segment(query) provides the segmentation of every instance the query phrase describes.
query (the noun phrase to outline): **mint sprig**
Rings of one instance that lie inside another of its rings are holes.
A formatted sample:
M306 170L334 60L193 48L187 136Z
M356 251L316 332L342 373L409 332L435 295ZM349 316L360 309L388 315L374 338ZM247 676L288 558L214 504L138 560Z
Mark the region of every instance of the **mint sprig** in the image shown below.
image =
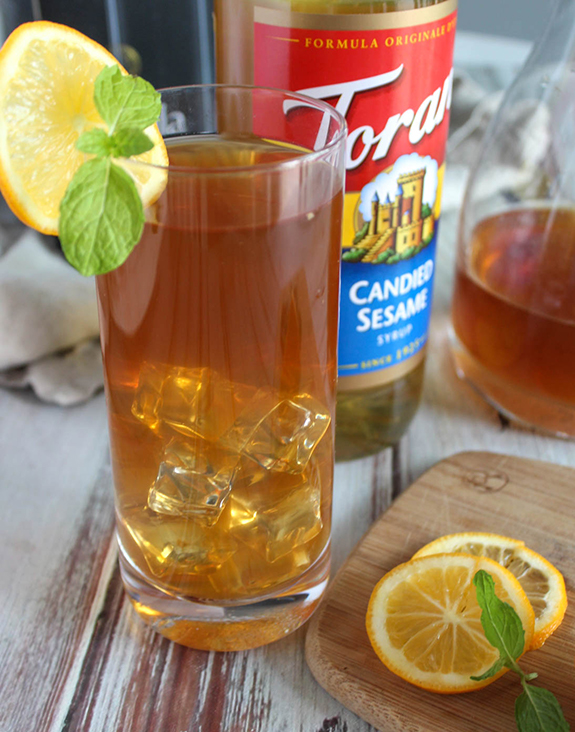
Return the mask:
M86 276L106 273L121 265L141 238L144 224L143 206L133 179L120 166L113 162L113 158L127 158L151 150L153 143L143 130L157 121L161 111L161 98L151 85L142 78L124 75L117 66L103 68L96 80L94 88L94 103L108 129L94 128L86 131L77 139L76 146L81 152L97 156L85 162L79 167L69 184L60 205L59 236L66 259L82 274Z
M156 92L150 84L142 78L123 74L118 66L110 66L103 69L96 78L94 92L94 100L97 110L109 129L110 134L121 128L133 128L142 130L156 122L161 112L161 101L160 94Z
M500 653L500 657L490 669L480 676L472 676L471 679L478 681L490 678L506 667L518 674L523 691L517 699L515 705L515 719L519 732L569 732L570 728L555 696L549 690L533 686L528 683L537 677L537 673L525 674L516 661L523 652L525 644L525 633L519 616L511 606L498 598L495 592L495 584L491 575L482 569L475 574L473 581L476 588L477 602L482 610L481 621L486 638Z

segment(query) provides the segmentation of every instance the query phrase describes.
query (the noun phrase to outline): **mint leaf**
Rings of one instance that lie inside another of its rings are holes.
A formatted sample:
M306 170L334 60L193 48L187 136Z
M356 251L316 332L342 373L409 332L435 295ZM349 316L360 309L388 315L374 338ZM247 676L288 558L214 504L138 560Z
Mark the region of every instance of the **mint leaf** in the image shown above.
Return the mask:
M59 235L64 253L69 262L83 275L102 274L118 267L123 263L139 240L143 230L144 220L143 205L133 180L122 168L112 162L113 157L129 158L152 149L155 145L143 131L158 120L161 110L161 97L149 83L140 78L124 75L117 65L103 68L94 82L94 102L108 130L96 128L87 131L78 138L75 146L82 152L97 156L81 165L70 182L60 205Z
M555 696L549 691L539 687L531 686L523 682L524 692L516 699L515 708L515 715L518 732L568 732L570 728L566 721L560 706Z
M157 121L161 111L161 97L148 82L139 77L124 75L118 66L112 66L102 69L95 81L94 100L96 107L102 118L108 126L111 136L121 127L132 128L143 130Z
M552 693L542 688L530 686L528 682L537 677L537 673L525 674L516 661L524 649L525 635L520 618L512 607L498 598L495 593L495 586L492 576L484 570L479 570L475 575L473 581L476 587L477 601L482 610L481 621L487 639L500 653L500 657L496 663L481 676L471 676L472 680L481 681L489 678L500 671L506 666L519 675L524 692L517 699L515 705L516 724L519 732L569 732L570 727L566 721L558 701Z
M132 128L120 128L115 132L111 138L111 154L115 157L129 157L140 154L152 149L154 144L150 138L142 131Z
M143 153L153 148L154 144L150 138L140 129L122 127L110 136L102 128L94 128L83 133L76 142L76 146L80 151L100 157L129 157Z
M477 601L482 610L481 621L486 637L490 644L499 650L505 665L511 665L523 653L525 642L525 633L520 619L515 610L508 604L500 600L495 593L495 584L490 574L483 570L479 570L475 575L473 581L476 588Z
M478 676L471 676L470 678L475 681L482 681L486 679L490 678L500 672L505 665L505 660L500 657L493 665L492 667L482 674Z
M106 157L111 154L112 146L112 141L104 129L98 128L94 128L81 134L76 142L76 148L82 152L95 155L99 157Z
M65 256L72 265L83 275L103 274L121 265L126 259L139 240L143 229L144 219L143 207L134 182L127 173L108 158L97 158L85 162L77 171L69 184L60 206L59 236Z

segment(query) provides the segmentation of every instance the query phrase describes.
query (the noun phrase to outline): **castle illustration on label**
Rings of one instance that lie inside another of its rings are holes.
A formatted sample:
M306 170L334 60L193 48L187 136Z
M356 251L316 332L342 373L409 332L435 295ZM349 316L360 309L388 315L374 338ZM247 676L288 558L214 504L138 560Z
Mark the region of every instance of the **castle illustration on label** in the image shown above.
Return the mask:
M437 163L429 157L424 159L414 154L398 159L391 171L381 174L362 189L360 209L364 224L356 233L352 246L343 253L343 261L378 264L383 263L391 264L413 257L433 239L436 223L433 211L437 186ZM401 168L420 161L426 164L418 169L402 173ZM435 180L427 181L425 176L429 176ZM390 195L390 189L396 193Z

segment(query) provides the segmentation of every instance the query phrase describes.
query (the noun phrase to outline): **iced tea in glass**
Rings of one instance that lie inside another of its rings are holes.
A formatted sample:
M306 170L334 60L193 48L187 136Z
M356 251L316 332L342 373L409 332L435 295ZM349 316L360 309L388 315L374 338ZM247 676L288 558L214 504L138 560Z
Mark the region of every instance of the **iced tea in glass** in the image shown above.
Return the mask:
M162 129L170 158L165 192L147 211L144 236L123 266L97 279L123 584L140 616L168 638L200 649L235 650L264 644L290 633L310 616L323 594L328 575L332 483L340 240L345 122L329 105L283 92L245 87L198 87L163 91Z

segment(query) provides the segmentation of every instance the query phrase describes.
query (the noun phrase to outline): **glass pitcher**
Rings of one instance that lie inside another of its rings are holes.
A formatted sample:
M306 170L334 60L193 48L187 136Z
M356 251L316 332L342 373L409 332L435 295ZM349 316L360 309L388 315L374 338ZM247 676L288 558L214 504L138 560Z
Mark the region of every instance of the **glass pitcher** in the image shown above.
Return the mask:
M452 319L452 347L458 374L469 381L497 410L518 421L561 436L575 437L575 3L570 0L559 0L547 28L504 98L502 106L489 127L468 185L461 214Z

